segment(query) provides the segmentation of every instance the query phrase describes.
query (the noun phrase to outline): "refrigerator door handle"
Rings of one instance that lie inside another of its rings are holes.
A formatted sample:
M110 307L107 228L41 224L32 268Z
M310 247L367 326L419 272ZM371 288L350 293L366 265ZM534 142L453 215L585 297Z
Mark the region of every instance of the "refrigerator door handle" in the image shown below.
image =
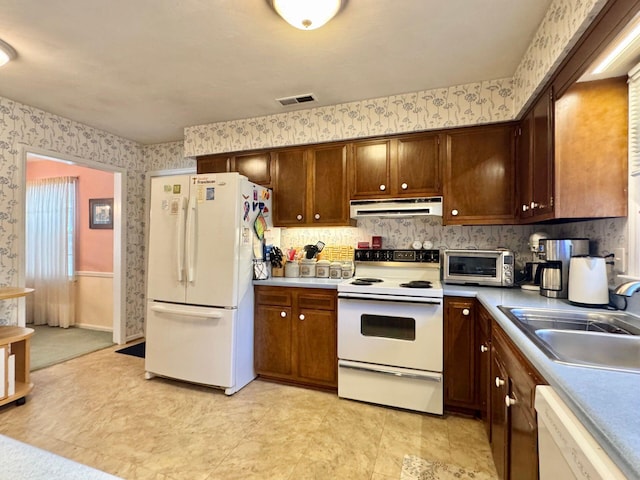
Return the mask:
M176 230L177 239L176 244L177 272L178 283L182 283L184 279L184 242L186 219L185 211L187 206L187 201L186 197L180 197L179 202L180 202L178 212L178 227Z
M196 232L195 219L197 199L195 195L190 197L188 205L188 211L186 224L187 234L187 245L186 249L187 259L187 282L194 282L195 256L195 242Z
M163 305L151 305L151 310L160 314L164 314L185 316L198 318L209 319L219 319L223 316L221 312L216 310L208 309L202 309L199 311L190 310L186 309L182 309L178 307L171 307Z

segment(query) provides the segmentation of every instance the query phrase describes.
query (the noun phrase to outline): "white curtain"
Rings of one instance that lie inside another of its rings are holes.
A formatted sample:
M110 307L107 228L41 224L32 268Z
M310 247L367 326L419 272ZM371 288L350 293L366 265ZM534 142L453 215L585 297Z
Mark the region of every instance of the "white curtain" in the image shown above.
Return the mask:
M27 322L42 325L58 326L66 328L74 324L75 317L74 300L74 279L76 196L77 177L60 177L27 181L26 218L26 286L36 289L27 302Z

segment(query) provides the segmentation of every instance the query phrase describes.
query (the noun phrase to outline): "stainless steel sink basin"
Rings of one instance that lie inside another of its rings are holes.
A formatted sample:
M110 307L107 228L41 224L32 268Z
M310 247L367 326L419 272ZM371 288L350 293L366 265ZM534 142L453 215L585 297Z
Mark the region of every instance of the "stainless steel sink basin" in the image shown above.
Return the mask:
M516 325L553 361L575 365L640 373L640 317L620 312L540 309L540 308L498 306L500 310Z
M636 372L640 372L640 337L628 335L614 335L602 333L568 331L558 330L547 330L543 329L536 331L536 335L547 345L556 356L558 361L571 364Z

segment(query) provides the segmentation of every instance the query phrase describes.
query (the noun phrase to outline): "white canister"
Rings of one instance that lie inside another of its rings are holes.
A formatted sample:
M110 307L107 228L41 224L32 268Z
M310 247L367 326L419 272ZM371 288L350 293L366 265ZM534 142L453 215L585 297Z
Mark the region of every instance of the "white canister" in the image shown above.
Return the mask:
M304 277L307 278L316 276L316 259L302 259L300 262L300 277Z
M342 263L341 270L342 278L347 279L352 277L354 273L353 264L351 261L347 261Z
M342 278L342 263L340 262L331 262L330 264L329 277L333 279L338 279Z
M330 274L330 262L327 260L319 260L316 265L316 277L321 278L329 278Z
M284 276L290 278L296 278L300 276L300 269L299 265L297 261L290 261L285 263L284 268Z

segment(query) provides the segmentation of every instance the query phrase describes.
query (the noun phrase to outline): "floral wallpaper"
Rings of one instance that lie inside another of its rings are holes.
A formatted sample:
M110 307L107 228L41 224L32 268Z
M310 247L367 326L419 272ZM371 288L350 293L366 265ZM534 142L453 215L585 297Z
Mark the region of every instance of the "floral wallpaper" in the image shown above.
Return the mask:
M147 172L152 171L172 169L191 168L196 168L196 159L184 156L184 141L175 141L166 143L142 146L145 168Z
M144 241L144 227L138 219L143 218L144 194L144 170L140 146L136 143L70 120L0 97L0 286L17 285L18 279L20 242L24 241L18 223L24 194L22 180L19 176L19 166L22 161L19 154L19 145L23 144L119 167L127 170L124 180L127 193L126 253L127 259L126 282L126 336L141 333L144 316L144 267L143 263ZM12 301L0 302L0 324L17 324L17 303Z
M511 79L500 79L476 83L422 91L403 95L398 95L254 118L196 126L185 128L185 155L189 156L300 144L308 144L405 132L418 131L458 126L500 122L512 119L513 92Z
M564 59L593 20L601 10L607 0L553 0L513 77L514 93L514 105L513 112L517 116L527 108L529 102L537 95L539 88L550 76Z

